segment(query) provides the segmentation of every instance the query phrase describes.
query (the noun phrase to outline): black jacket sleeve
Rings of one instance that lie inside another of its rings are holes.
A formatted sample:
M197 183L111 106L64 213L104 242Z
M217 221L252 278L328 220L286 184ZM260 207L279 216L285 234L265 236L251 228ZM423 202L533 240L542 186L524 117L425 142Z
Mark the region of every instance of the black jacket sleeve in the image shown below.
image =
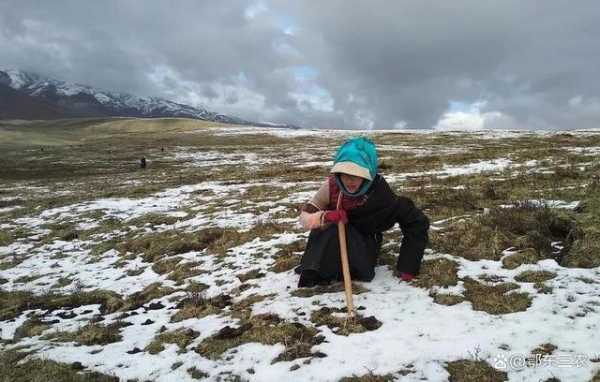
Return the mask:
M403 235L397 266L398 271L417 275L420 268L421 262L428 239L429 219L415 205L412 200L406 197L396 195L382 176L378 174L374 182L365 204L348 212L349 222L353 224L363 233L369 235L386 231L399 223Z
M399 196L397 199L396 210L396 220L399 224L403 234L397 265L398 271L417 275L419 271L425 248L428 243L429 220L425 214L419 209L415 205L412 200L406 197Z

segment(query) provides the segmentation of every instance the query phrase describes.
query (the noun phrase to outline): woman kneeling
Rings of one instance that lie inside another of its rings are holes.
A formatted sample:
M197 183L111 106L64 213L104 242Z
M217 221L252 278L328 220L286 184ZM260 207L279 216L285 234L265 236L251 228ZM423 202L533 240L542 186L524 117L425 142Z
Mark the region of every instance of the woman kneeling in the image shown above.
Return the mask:
M306 248L296 272L300 274L299 287L307 287L342 279L342 275L337 223L342 222L346 224L347 250L350 270L352 279L369 281L373 279L382 242L382 233L398 223L402 231L402 241L396 267L401 280L409 281L418 274L425 247L428 241L429 220L415 205L411 199L396 195L391 189L382 175L377 173L377 155L375 145L367 138L356 138L347 141L338 149L330 175L311 200L301 207L300 224L310 232Z

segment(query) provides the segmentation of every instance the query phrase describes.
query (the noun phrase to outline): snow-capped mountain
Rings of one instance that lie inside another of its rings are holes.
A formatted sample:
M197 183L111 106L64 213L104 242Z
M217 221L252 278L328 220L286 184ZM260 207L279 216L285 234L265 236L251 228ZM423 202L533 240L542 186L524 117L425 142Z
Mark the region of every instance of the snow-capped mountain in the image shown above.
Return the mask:
M18 70L0 70L0 87L2 87L2 105L0 105L0 118L28 118L32 115L39 115L32 109L32 104L41 101L46 108L50 108L56 112L48 114L47 118L68 117L87 117L110 116L133 117L180 117L236 124L278 127L292 127L284 124L256 123L237 118L155 97L139 97L129 94L100 90L92 87L43 77L37 74ZM14 108L25 96L31 97L28 103L29 116L13 110L5 110L9 104ZM19 102L12 99L13 95L19 95Z

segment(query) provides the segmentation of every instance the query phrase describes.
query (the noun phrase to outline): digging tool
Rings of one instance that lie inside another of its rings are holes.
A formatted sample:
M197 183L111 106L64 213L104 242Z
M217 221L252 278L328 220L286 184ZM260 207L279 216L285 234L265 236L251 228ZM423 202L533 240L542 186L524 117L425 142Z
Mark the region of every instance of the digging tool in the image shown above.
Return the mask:
M338 234L341 260L344 283L345 294L348 314L349 319L350 318L354 317L353 301L352 290L351 278L348 259L347 248L346 233L345 224L339 220L338 225ZM337 210L341 210L342 194L340 191L337 203Z

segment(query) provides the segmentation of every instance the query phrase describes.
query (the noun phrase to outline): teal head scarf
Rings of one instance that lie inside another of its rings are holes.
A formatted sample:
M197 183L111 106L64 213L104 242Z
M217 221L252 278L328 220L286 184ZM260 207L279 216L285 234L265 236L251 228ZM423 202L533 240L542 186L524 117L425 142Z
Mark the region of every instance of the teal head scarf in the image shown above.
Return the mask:
M360 137L347 140L341 145L334 158L334 165L331 172L336 174L336 182L344 194L351 196L358 196L363 195L367 192L376 176L378 159L375 144L369 139L365 137ZM366 179L356 193L350 193L344 186L339 176L339 172L362 177Z

